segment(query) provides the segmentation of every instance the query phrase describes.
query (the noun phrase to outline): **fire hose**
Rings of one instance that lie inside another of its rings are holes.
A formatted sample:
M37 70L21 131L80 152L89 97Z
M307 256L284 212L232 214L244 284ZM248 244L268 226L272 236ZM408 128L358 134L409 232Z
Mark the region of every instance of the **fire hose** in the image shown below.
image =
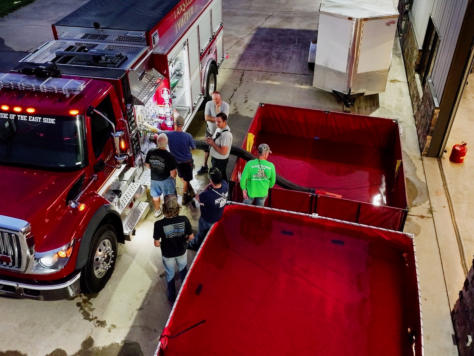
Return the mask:
M316 193L315 188L306 187L298 185L284 178L277 174L276 177L276 183L280 186L286 189L304 192L312 193ZM230 154L234 155L238 157L247 161L257 158L249 152L239 147L235 146L231 146L231 150ZM194 140L197 149L204 150L208 149L209 145L205 141L201 140Z

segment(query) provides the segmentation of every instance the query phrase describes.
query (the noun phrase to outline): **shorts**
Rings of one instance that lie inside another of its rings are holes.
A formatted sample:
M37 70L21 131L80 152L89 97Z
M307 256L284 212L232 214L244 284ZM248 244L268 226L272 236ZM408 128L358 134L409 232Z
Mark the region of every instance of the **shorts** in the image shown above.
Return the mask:
M151 180L150 193L153 198L155 198L160 197L162 193L165 196L171 194L176 194L176 186L175 181L171 176L166 179L161 181L155 180Z
M184 181L189 182L193 179L193 159L189 161L180 163L177 163L177 166L178 176L184 180Z

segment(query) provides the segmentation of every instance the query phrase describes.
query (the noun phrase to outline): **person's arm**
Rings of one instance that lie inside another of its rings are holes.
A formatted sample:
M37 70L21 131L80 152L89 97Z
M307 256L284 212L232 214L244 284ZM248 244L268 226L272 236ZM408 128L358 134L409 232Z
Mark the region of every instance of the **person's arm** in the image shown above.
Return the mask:
M241 175L240 184L240 186L242 190L244 199L248 199L247 187L246 187L249 168L247 167L249 166L248 162L247 162Z
M227 155L230 149L232 142L232 134L228 131L226 132L222 132L220 138L220 139L222 143L220 145L216 144L214 140L211 138L207 138L207 143L215 149L219 154L223 155Z
M207 121L215 123L216 119L217 118L210 115L207 115L206 113L205 117L205 121Z
M224 106L224 101L221 105L221 112L225 113L228 118L229 115L230 107L231 106L227 103L226 102Z
M276 179L276 171L274 166L273 163L271 169L270 184L270 188L271 188L275 185Z
M207 104L206 102L205 111L205 121L215 122L215 117L211 115L211 106L209 105L213 105L215 104L211 101L210 100Z
M150 168L149 159L150 155L150 151L148 151L146 155L145 162L145 167L149 169Z
M196 146L193 138L191 134L188 133L188 135L190 143L190 148L192 149L196 149Z
M194 233L193 233L191 225L189 220L186 216L185 225L185 229L186 239L188 242L194 239Z
M215 143L215 141L211 138L207 138L207 143L216 150L219 154L224 155L226 155L229 151L230 147L228 146L221 146Z
M174 179L176 178L177 172L177 163L175 157L170 154L169 160L170 176Z
M156 247L160 247L160 242L161 238L159 233L159 229L160 229L155 222L153 234L154 242L154 246Z

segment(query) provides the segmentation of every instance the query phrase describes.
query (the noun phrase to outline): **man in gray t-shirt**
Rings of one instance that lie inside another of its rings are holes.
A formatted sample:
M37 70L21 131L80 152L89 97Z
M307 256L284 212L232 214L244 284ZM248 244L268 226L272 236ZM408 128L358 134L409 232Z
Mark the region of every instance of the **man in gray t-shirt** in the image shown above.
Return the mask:
M217 128L212 138L208 137L206 141L210 147L210 151L212 167L215 167L219 169L221 173L224 180L228 182L226 171L228 160L230 154L232 143L233 137L229 127L227 124L227 116L223 113L219 113L216 118L216 122Z
M222 113L229 115L229 104L223 101L222 100L220 92L216 91L212 94L212 100L207 102L205 106L205 120L207 125L206 132L206 137L212 137L216 130L216 118L217 114ZM204 174L208 172L208 164L209 150L205 150L204 164L201 168L196 174Z

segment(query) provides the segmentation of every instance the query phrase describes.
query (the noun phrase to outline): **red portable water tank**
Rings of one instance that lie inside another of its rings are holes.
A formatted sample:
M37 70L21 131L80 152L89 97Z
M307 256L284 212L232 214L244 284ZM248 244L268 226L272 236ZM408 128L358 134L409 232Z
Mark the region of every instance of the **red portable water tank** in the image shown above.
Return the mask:
M455 144L452 149L449 159L451 162L458 163L463 163L465 157L467 152L467 143L465 142L460 143L462 144Z

